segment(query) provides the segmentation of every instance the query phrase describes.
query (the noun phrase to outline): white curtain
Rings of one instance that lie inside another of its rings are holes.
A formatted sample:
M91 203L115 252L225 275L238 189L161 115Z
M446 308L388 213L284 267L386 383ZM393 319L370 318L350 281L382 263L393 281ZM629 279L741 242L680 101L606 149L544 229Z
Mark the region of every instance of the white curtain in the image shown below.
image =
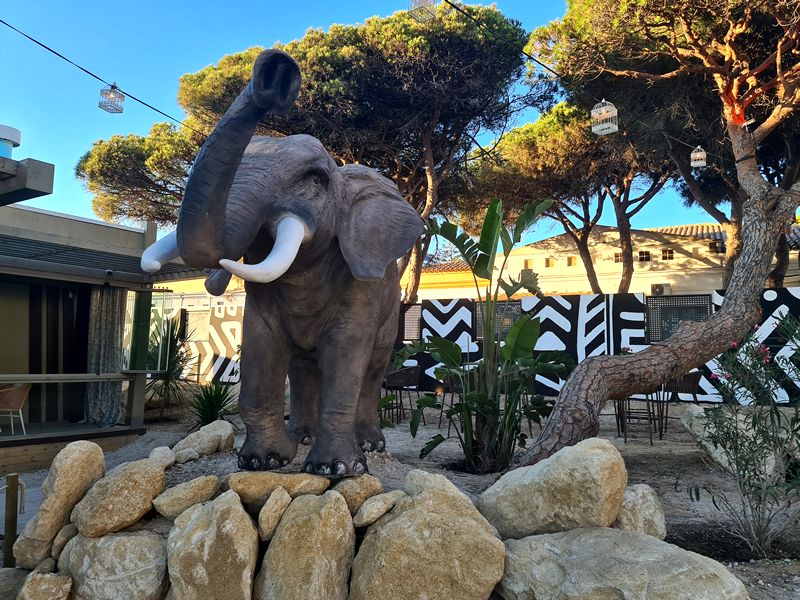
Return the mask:
M123 363L122 345L127 293L126 289L107 286L92 286L89 322L88 351L88 373L117 373L122 369ZM87 421L102 427L109 427L118 423L122 410L122 382L100 382L87 384L85 412Z

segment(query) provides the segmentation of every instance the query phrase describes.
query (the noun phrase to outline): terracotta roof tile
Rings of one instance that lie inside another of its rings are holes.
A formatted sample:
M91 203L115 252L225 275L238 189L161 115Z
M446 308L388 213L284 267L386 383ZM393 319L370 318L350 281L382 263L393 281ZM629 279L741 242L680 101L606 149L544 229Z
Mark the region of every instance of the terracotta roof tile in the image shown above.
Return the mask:
M697 239L708 239L725 241L727 236L721 225L717 223L702 223L700 224L692 224L671 226L645 229L645 231L656 232L671 235L676 235L693 237ZM800 227L794 225L788 238L790 249L796 250L800 248Z
M470 270L468 265L463 259L455 259L447 262L429 265L422 268L422 272L430 273L445 272L469 272Z

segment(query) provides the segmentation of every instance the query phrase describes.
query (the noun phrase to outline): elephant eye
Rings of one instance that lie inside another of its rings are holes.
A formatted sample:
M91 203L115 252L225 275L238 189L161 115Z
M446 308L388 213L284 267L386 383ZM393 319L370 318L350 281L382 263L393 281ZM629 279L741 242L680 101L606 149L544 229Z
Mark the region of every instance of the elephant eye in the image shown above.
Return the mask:
M312 181L313 185L318 186L322 185L321 184L321 181L319 176L315 175L312 177Z

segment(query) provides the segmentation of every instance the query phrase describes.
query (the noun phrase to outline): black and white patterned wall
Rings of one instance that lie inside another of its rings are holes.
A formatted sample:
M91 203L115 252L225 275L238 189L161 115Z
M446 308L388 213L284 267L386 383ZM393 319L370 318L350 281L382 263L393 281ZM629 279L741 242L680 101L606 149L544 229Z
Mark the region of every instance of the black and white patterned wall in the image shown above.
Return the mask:
M191 341L187 343L190 352L196 360L193 370L195 374L199 374L200 381L206 382L239 383L240 372L237 349L242 339L243 305L234 305L218 304L210 307L208 334L208 339L203 341Z

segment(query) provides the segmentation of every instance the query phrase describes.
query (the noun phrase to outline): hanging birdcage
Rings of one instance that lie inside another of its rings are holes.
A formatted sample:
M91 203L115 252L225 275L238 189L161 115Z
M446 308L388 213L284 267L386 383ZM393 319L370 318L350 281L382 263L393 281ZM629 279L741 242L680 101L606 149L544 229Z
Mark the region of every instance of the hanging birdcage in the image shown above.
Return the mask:
M591 131L598 135L607 135L618 131L618 112L615 106L604 99L592 107L591 114Z
M706 157L706 153L702 147L698 145L690 154L690 166L693 168L698 168L707 166Z
M436 0L410 0L409 5L409 14L416 20L421 23L428 23L436 18Z
M114 83L101 89L98 105L100 108L110 113L122 113L125 96Z

